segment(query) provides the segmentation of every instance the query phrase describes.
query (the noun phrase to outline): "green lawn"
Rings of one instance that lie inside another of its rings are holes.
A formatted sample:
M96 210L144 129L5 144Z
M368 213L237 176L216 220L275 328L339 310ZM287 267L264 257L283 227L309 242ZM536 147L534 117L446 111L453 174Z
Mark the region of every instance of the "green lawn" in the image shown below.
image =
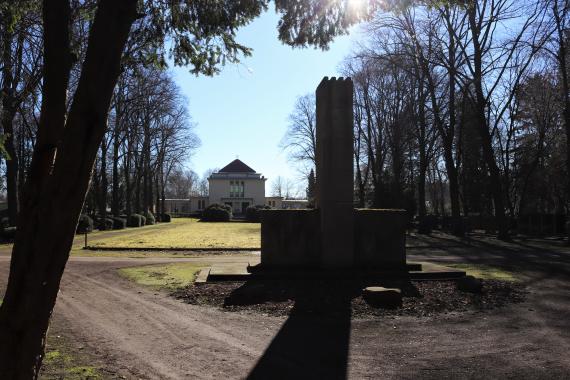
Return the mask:
M498 267L486 265L476 264L444 264L446 266L458 269L465 271L467 275L471 275L478 278L483 279L499 280L516 282L522 280L516 274L510 271Z
M182 218L173 218L172 223L163 223L153 226L147 226L139 229L135 228L113 232L105 238L98 238L96 234L92 236L93 241L89 242L89 246L111 248L115 247L138 248L260 248L260 223L221 222L215 223L201 222L196 219Z
M136 267L132 267L119 269L119 274L141 285L148 286L159 289L163 289L174 290L186 287L195 281L197 273L206 265L195 263L182 262L163 265L149 265Z

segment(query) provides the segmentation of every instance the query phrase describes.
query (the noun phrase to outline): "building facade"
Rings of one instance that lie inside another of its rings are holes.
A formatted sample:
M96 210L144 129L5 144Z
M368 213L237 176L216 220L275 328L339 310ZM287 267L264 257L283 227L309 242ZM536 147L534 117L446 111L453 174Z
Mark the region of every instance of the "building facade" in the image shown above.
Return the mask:
M184 216L201 213L209 204L217 203L230 205L234 215L244 215L248 206L267 205L277 209L306 208L307 200L286 200L281 197L265 197L265 184L268 179L238 159L236 159L217 172L211 174L208 179L209 185L209 196L192 196L188 199L165 199L165 212L177 216Z
M209 200L210 204L215 203L226 204L232 207L233 213L237 215L244 214L248 206L265 205L265 186L266 178L238 159L236 159L217 172L211 174L208 179L209 185Z

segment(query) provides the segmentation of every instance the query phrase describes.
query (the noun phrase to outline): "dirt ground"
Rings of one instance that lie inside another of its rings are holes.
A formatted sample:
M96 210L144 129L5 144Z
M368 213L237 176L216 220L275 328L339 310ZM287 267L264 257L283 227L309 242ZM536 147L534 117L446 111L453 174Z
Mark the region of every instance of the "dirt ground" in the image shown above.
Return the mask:
M204 262L206 257L178 259L147 259L72 257L67 266L53 319L52 329L72 340L76 348L92 355L94 363L101 366L106 377L151 379L212 378L322 378L331 379L392 378L417 379L466 378L569 379L570 373L570 250L557 240L517 240L513 243L502 243L479 235L463 241L442 234L431 237L409 237L408 259L421 261L478 263L502 266L523 274L529 294L524 302L485 312L452 313L428 317L398 316L352 319L349 312L333 318L292 314L286 317L247 313L225 312L212 307L186 304L163 293L140 287L117 275L117 268L180 260ZM8 274L9 256L4 252L0 257L0 289L4 289ZM256 260L259 256L242 254L233 256L211 256L206 261Z

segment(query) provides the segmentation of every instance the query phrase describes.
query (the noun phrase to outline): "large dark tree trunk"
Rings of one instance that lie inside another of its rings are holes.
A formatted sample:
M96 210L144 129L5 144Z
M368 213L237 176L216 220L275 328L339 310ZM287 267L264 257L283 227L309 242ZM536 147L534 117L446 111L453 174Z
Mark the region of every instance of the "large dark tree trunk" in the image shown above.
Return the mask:
M44 0L43 5L45 57L43 99L38 137L24 194L18 228L12 255L9 282L0 311L0 379L28 379L37 377L43 355L46 333L72 243L77 222L85 197L98 148L105 131L108 110L113 89L120 71L120 59L132 23L136 13L136 0L115 1L111 0L100 0L89 37L87 52L78 86L67 119L65 115L66 95L71 57L69 47L69 2L65 0ZM47 215L51 218L49 223L44 222Z

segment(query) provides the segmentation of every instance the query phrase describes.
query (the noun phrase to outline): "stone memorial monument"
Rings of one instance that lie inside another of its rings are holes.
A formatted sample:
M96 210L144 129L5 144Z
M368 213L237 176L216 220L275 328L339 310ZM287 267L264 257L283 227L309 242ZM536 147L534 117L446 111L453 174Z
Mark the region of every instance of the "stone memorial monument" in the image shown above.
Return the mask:
M353 116L353 85L350 78L330 78L325 77L316 89L316 208L304 210L262 210L261 253L261 264L250 269L253 274L278 273L284 275L295 275L301 273L348 271L355 273L407 274L405 247L405 229L407 220L406 211L400 210L354 209Z

